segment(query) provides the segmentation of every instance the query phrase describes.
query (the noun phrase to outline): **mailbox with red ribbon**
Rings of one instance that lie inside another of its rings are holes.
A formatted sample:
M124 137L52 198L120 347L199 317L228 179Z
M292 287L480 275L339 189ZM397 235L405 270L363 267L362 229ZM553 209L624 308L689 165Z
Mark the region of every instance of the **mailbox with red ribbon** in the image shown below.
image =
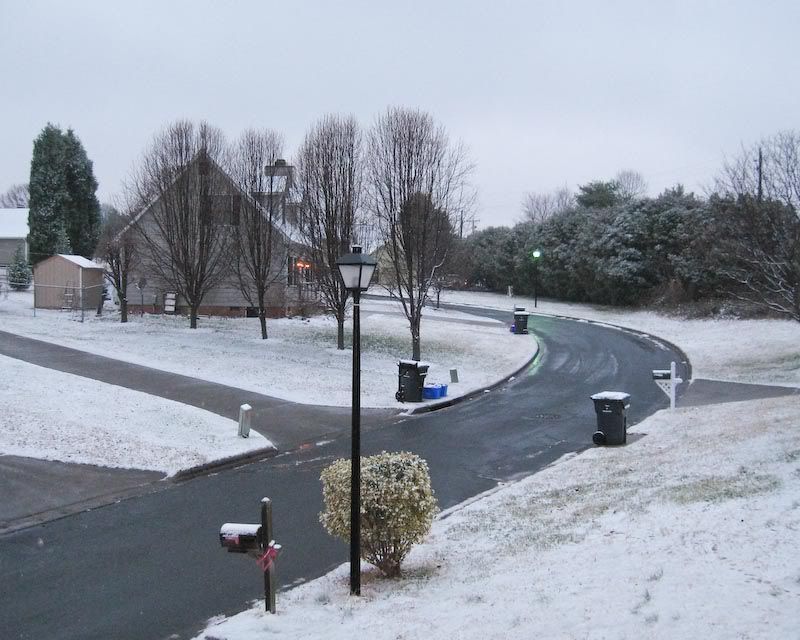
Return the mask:
M282 547L272 539L272 520L271 501L266 497L262 501L261 516L262 524L230 523L223 524L219 533L220 545L229 552L247 554L256 557L256 562L264 573L265 595L266 610L275 614L276 575L275 577L274 562Z

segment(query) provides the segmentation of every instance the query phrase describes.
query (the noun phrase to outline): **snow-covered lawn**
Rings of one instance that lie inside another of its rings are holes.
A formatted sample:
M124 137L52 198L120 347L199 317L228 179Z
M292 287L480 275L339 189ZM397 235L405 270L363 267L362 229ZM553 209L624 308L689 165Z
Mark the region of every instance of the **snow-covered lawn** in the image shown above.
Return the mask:
M652 638L757 639L796 638L800 624L800 567L797 550L800 539L800 435L797 398L663 411L637 425L627 447L597 448L563 459L540 473L454 509L435 522L431 537L406 560L404 578L386 582L366 565L361 598L348 597L346 564L322 578L279 595L277 616L263 613L263 602L227 621L215 620L200 637L230 640L256 640L262 638L389 639Z
M13 292L0 301L0 329L125 361L191 376L302 403L339 406L350 406L352 350L336 350L336 323L328 317L268 320L269 340L261 340L257 319L200 318L198 330L189 330L187 318L161 315L131 316L128 324L119 323L116 311L99 318L88 312L84 323L71 320L68 313L37 310L33 317L31 292ZM422 328L422 359L431 364L427 382L450 382L449 368L457 368L460 382L450 386L448 396L462 395L490 385L511 374L532 357L538 345L532 336L513 336L504 324L457 312L426 310ZM363 302L361 318L362 344L362 407L402 407L394 398L397 387L397 360L411 357L411 341L406 319L389 300ZM346 321L346 344L351 344L351 320Z
M631 311L617 308L539 300L535 310L532 298L516 297L512 298L498 294L451 291L442 293L442 302L465 304L509 310L509 318L514 305L522 305L532 312L581 318L627 327L658 336L674 343L686 352L693 366L693 377L742 382L800 386L800 323L790 320L683 319L649 311Z
M0 355L0 455L15 455L104 466L158 470L169 474L214 460L272 446L269 440L252 430L248 439L238 438L238 423L200 409L93 380L44 368Z

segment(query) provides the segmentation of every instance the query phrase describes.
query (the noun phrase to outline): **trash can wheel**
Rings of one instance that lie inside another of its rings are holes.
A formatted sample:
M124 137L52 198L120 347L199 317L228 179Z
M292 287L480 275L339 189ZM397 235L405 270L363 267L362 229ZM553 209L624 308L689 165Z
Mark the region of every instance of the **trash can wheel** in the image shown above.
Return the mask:
M606 438L605 434L601 431L595 431L592 437L594 444L598 445L602 445L606 444Z
M402 390L398 390L395 395L396 400L400 402L404 402L404 394Z

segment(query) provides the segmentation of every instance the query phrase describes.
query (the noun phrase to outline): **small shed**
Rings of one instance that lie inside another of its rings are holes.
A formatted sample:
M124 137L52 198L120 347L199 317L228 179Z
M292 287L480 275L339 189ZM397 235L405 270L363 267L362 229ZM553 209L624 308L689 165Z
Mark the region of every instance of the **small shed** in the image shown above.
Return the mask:
M28 256L27 236L28 232L28 208L0 208L0 267L6 267L10 265L17 250L21 245L26 259Z
M57 254L46 259L34 266L34 307L44 309L97 309L103 292L104 270L102 266L78 255Z

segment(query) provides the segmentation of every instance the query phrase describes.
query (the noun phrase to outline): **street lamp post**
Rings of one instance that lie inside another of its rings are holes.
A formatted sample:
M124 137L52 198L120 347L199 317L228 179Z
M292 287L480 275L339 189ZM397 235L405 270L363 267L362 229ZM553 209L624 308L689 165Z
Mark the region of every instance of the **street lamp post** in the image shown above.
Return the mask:
M353 356L352 379L352 418L351 441L351 507L350 530L350 595L360 595L360 444L360 294L367 290L377 262L369 256L363 254L361 246L353 245L351 253L341 256L336 262L344 287L353 296Z
M541 251L537 249L532 251L531 255L532 257L534 272L534 280L533 284L534 288L534 307L536 308L538 305L538 261L541 256Z

